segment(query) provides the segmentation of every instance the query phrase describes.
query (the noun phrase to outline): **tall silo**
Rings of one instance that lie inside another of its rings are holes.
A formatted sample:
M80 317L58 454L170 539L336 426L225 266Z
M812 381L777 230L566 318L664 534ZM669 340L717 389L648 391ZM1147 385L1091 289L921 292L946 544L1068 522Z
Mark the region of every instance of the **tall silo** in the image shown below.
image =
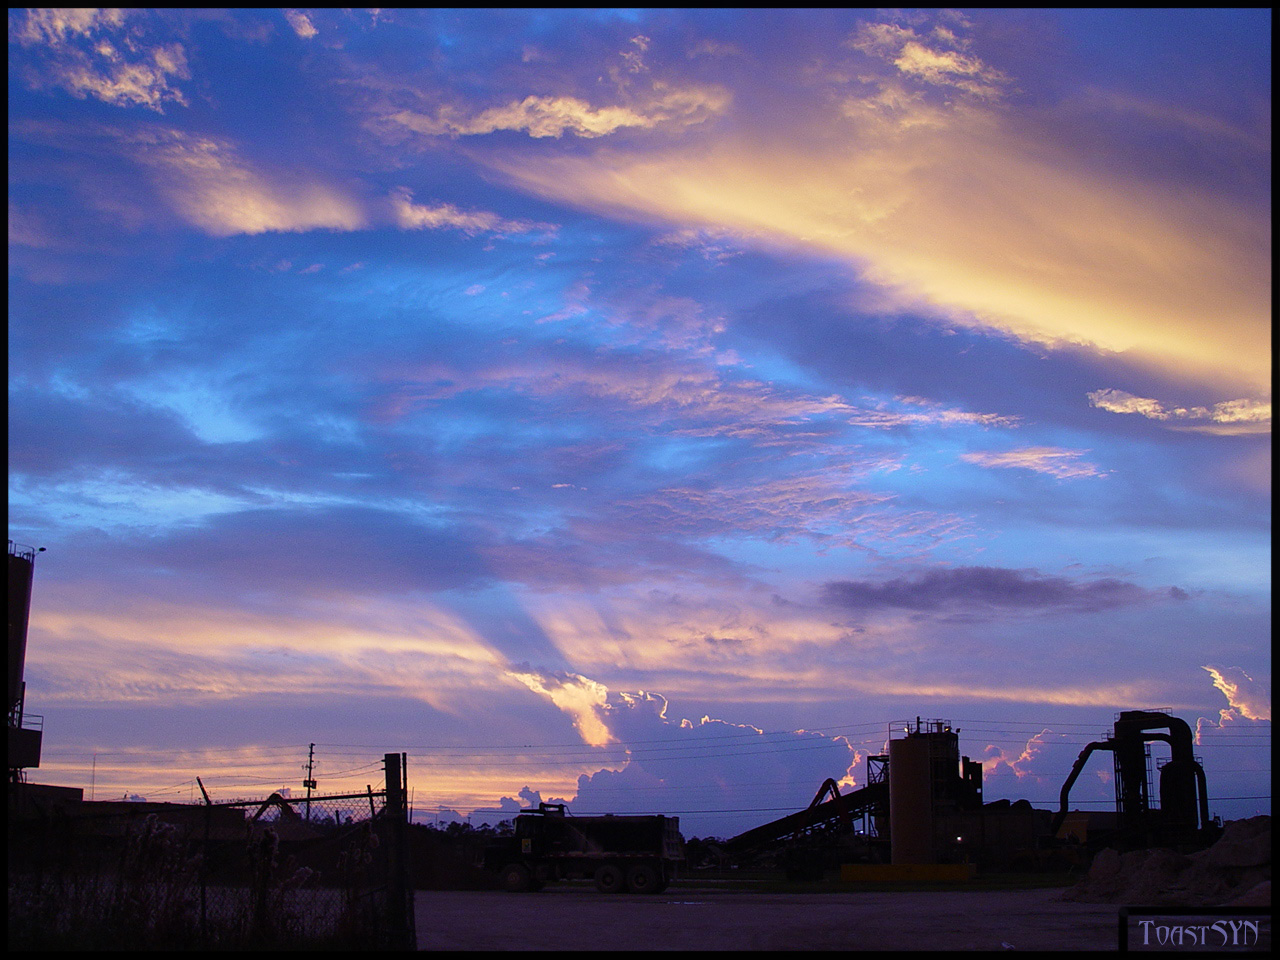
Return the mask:
M929 864L937 862L934 839L933 781L931 757L932 745L928 736L908 734L905 738L889 741L890 824L891 858L892 864Z
M943 833L953 826L957 812L982 809L981 765L960 757L958 731L946 720L923 720L917 717L914 728L907 724L905 738L890 740L888 776L890 785L890 835L893 864L934 864L955 859L954 828L944 837Z

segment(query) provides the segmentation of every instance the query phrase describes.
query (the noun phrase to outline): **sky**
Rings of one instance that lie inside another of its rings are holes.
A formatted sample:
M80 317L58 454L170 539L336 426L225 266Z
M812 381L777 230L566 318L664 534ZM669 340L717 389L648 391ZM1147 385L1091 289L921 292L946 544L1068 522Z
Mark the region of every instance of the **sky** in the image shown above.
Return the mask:
M1195 728L1213 812L1227 820L1270 812L1271 171L1270 10L438 9L434 10L10 10L9 16L9 539L37 548L24 709L43 718L43 760L29 780L84 788L91 799L198 800L197 776L216 801L302 791L309 757L320 792L350 793L380 783L383 754L405 752L415 819L492 821L546 799L577 812L678 814L685 836L730 836L806 806L827 777L855 790L892 733L918 717L954 723L963 754L983 762L986 799L1027 799L1052 810L1075 757L1126 709L1168 708ZM1112 809L1111 763L1095 755L1071 793L1082 809Z

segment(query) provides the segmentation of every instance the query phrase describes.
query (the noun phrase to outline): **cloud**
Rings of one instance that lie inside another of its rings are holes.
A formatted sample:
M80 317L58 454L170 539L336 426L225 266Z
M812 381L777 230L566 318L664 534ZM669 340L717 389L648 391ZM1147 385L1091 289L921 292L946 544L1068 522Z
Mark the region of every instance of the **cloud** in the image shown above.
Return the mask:
M122 25L128 11L121 9L71 8L38 8L25 11L26 16L14 34L22 44L47 43L53 45L60 45L77 36L88 36L103 27L118 27Z
M165 104L170 102L185 106L188 101L172 81L191 79L185 49L181 43L145 45L142 32L119 33L127 16L136 16L139 11L83 9L38 9L25 11L26 16L16 31L10 30L22 46L39 48L38 64L26 64L19 72L33 89L61 88L78 98L92 97L117 106L142 106L163 114Z
M612 513L626 526L637 524L669 536L696 539L707 537L762 540L779 544L807 540L824 547L868 547L873 543L931 543L956 535L956 518L896 508L893 495L861 489L855 484L867 467L831 462L795 468L789 477L666 487L640 497L619 500Z
M455 615L422 602L400 610L380 603L378 617L336 615L322 604L311 610L228 608L213 598L211 603L139 591L130 602L113 606L74 588L52 587L61 602L59 609L34 611L31 668L38 672L42 701L59 704L128 702L166 709L192 704L287 697L404 697L446 712L469 709L466 705L482 688L494 697L510 690L502 670L503 657Z
M402 187L392 192L390 200L396 222L405 229L430 229L453 228L470 235L478 233L526 233L532 231L550 232L555 229L554 225L518 220L508 220L488 211L463 211L448 203L425 205L412 203L412 192Z
M511 675L535 692L547 697L559 708L573 718L574 725L586 743L592 746L605 746L614 739L602 715L607 705L608 690L604 685L577 674L524 671L512 670Z
M1150 596L1147 591L1130 582L1107 578L1079 584L1066 578L1019 570L974 566L931 571L910 578L904 577L881 582L857 581L831 581L821 588L822 601L834 606L866 612L889 609L928 611L957 610L989 610L1100 611L1146 602Z
M1162 422L1175 421L1174 427L1213 433L1270 433L1271 402L1244 398L1216 403L1212 407L1196 406L1191 407L1167 406L1155 399L1139 397L1122 390L1109 388L1092 391L1087 396L1092 406L1113 413L1134 414Z
M1025 469L1063 479L1073 479L1083 477L1099 477L1107 475L1093 464L1078 460L1086 452L1047 447L1030 447L1017 450L1001 452L993 451L977 451L960 454L960 459L985 467Z
M610 738L624 751L619 762L578 776L576 794L568 800L572 810L584 813L681 813L684 835L732 836L769 816L736 809L767 785L771 806L804 808L827 777L838 781L851 775L860 755L845 738L814 731L780 729L767 732L759 727L702 716L699 721L669 718L669 702L662 694L643 691L608 693L603 708L593 702L593 711L606 722ZM532 803L546 791L526 788L519 795Z
M457 588L474 588L489 581L490 573L472 538L484 535L422 522L393 509L355 507L318 498L298 504L282 500L267 509L230 509L197 525L172 529L164 540L146 541L130 550L117 549L119 566L128 565L140 580L164 579L166 570L184 570L183 590L199 591L205 583L218 583L248 599L266 589L278 599L428 593ZM333 543L343 543L341 551L332 550Z
M1224 667L1202 666L1209 673L1215 687L1227 698L1231 709L1220 711L1225 722L1235 713L1250 720L1271 720L1271 698L1269 682L1256 680L1239 667Z
M1012 752L995 745L989 745L985 748L982 762L984 778L991 778L999 773L1001 767L1007 768L1019 781L1029 776L1040 779L1032 773L1030 768L1044 748L1050 729L1044 729L1029 738L1016 756L1009 756Z
M626 128L651 129L661 126L681 127L699 123L726 110L729 95L720 88L671 88L659 83L654 85L653 96L635 107L625 106L593 107L588 102L573 96L527 96L522 100L470 114L464 109L448 105L442 106L433 117L410 111L400 111L387 118L417 132L428 135L475 136L504 130L523 131L533 138L559 138L567 132L583 139L601 137Z
M947 97L943 79L972 81L981 74L929 70L915 57L919 89L904 89L900 67L887 78L876 74L874 58L861 74L853 65L826 80L825 98L798 99L752 123L707 125L693 139L532 154L514 148L483 158L493 169L524 190L602 214L673 230L731 231L748 244L807 250L847 262L875 293L877 311L923 315L938 323L996 332L1037 348L1068 344L1164 371L1179 378L1212 382L1246 397L1270 384L1270 224L1265 205L1242 203L1205 181L1198 189L1148 176L1055 134L1043 114L1002 98ZM1264 154L1241 158L1243 166L1270 164Z
M859 410L849 421L852 425L880 428L908 426L948 426L973 425L987 427L1017 427L1023 418L1016 416L974 412L946 407L939 403L918 397L896 397L896 402L900 404L926 408L922 410L883 410L883 403L880 410Z
M982 62L979 58L961 52L968 43L948 27L939 24L926 34L920 34L912 27L889 23L863 23L847 42L848 47L893 64L902 75L931 85L951 88L984 98L998 96L1009 80L1002 72ZM968 26L962 15L958 15L961 26Z
M135 161L151 169L159 187L182 218L213 236L305 231L315 229L354 230L366 227L368 220L362 205L355 199L306 175L291 178L285 175L267 176L241 159L232 144L212 138L186 134L177 130L153 129L123 136L124 149Z
M283 12L290 26L301 39L309 39L319 34L308 16L304 12L293 9L288 9Z

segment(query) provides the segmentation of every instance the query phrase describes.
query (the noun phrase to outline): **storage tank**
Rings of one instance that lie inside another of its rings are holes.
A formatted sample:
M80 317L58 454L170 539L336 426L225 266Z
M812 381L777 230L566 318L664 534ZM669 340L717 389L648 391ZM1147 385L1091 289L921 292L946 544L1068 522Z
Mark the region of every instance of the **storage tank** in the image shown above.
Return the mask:
M931 739L926 736L909 736L889 742L889 770L891 859L893 864L929 864L937 862L934 847L933 799L931 759Z

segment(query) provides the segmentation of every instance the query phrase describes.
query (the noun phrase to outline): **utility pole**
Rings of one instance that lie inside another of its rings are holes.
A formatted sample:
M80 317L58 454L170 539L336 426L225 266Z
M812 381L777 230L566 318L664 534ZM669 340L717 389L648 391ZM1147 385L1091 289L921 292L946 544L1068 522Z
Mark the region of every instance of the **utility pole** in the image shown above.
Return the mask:
M310 743L309 756L307 768L307 777L304 781L304 785L307 791L306 804L306 814L305 819L310 823L311 791L316 788L316 781L313 777L313 765L314 751L315 743Z

